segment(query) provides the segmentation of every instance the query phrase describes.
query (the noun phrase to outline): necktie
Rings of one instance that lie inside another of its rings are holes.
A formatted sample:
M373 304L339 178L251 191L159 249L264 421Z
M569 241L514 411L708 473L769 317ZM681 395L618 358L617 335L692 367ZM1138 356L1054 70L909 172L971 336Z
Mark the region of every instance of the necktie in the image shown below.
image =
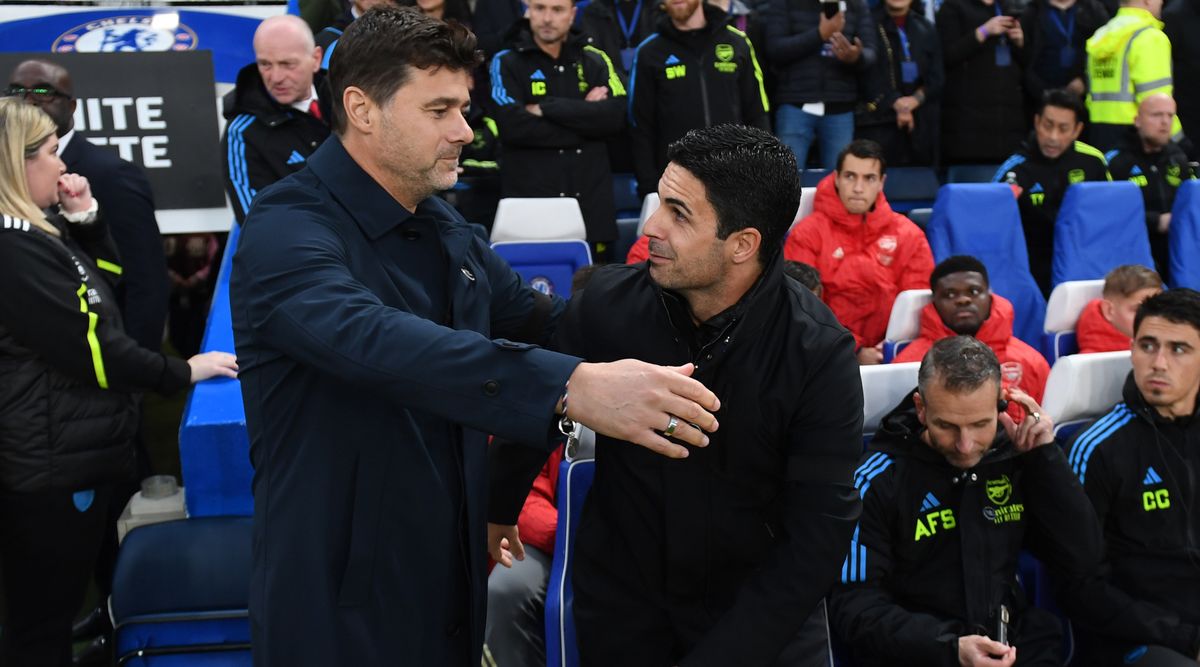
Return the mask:
M316 99L313 99L310 104L308 111L309 114L318 120L323 121L323 116L320 110L318 102Z

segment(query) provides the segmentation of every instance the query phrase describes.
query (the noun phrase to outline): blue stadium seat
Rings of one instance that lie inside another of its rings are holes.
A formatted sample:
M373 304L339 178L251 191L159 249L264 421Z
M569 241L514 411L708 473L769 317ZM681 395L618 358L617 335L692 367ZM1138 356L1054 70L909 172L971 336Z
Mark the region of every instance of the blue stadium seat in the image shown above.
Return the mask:
M251 491L252 469L249 456L249 445L239 381L235 379L215 378L198 384L193 389L185 407L179 434L180 461L186 492L187 509L189 517L222 516L250 516L254 510ZM201 350L234 352L234 348L229 300L229 277L232 258L238 244L240 226L234 223L230 231L211 306Z
M804 187L815 187L830 171L818 168L801 169L801 185Z
M558 480L558 524L555 540L555 552L547 589L545 605L545 626L547 667L577 667L580 663L576 640L575 624L573 615L572 558L574 554L574 543L584 502L594 477L595 465L594 459L561 462Z
M919 335L919 323L921 310L931 301L931 289L906 290L899 293L893 303L883 343L883 363L888 364L913 340Z
M946 183L989 183L993 181L996 173L1000 165L954 165L949 167L947 171Z
M1086 422L1105 413L1114 405L1122 400L1122 391L1126 377L1131 370L1130 351L1123 351L1072 355L1059 358L1052 368L1046 384L1042 403L1043 411L1055 420L1055 435L1064 443Z
M548 295L558 295L564 298L570 298L572 279L576 270L592 263L588 244L584 240L568 241L516 242L498 242L492 244L493 249L534 288Z
M884 194L893 210L904 213L916 208L927 208L933 205L940 185L935 171L927 167L894 167L887 170L884 186Z
M1075 333L1077 321L1084 307L1093 300L1102 296L1104 280L1090 280L1086 281L1067 281L1056 286L1051 294L1047 307L1041 351L1052 366L1061 357L1077 353L1079 349Z
M248 610L252 519L245 517L207 517L153 524L132 529L121 545L114 572L110 604L114 627L114 654L119 665L146 667L200 666L205 667L251 666Z
M1052 265L1052 285L1072 280L1090 280L1104 277L1111 269L1127 264L1153 266L1145 220L1144 204L1139 188L1130 181L1114 182L1090 182L1078 183L1068 188L1058 215L1054 231L1054 255Z
M1185 180L1176 193L1169 232L1169 245L1170 287L1186 287L1200 291L1200 180Z
M1010 188L1003 184L945 184L939 191L926 232L935 260L939 262L953 255L966 254L978 258L988 270L992 291L1008 299L1013 304L1015 312L1014 334L1035 348L1040 347L1046 306L1044 297L1030 274L1026 246L1017 205Z

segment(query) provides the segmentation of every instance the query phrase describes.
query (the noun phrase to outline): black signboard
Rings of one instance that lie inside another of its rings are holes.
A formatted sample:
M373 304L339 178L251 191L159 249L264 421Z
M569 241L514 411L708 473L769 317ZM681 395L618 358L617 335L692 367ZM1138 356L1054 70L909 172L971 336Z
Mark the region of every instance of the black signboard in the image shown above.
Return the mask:
M143 167L153 188L157 209L219 208L226 205L223 191L212 59L207 51L169 51L132 53L22 53L0 52L0 75L4 76L5 88L15 64L32 57L55 62L69 69L78 103L75 115L75 131L99 146L105 146L123 158Z

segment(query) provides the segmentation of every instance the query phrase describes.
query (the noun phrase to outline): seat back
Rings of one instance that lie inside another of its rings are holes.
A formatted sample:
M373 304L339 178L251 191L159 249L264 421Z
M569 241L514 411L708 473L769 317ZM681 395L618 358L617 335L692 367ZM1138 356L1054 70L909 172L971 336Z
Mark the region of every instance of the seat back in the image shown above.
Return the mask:
M1124 382L1131 369L1129 350L1089 354L1078 354L1061 357L1052 368L1045 387L1042 405L1044 412L1053 417L1056 424L1056 434L1064 439L1083 422L1094 418L1106 412L1115 404L1121 401Z
M586 230L582 213L577 200L568 197L548 198L504 198L499 201L490 237L491 242L520 241L586 240Z
M573 461L563 461L560 465L557 496L558 524L555 540L555 551L546 593L544 622L545 626L547 667L577 667L580 663L577 646L573 608L572 563L576 534L584 502L594 477L595 459L578 459Z
M1052 365L1061 357L1079 352L1075 334L1076 324L1083 309L1088 303L1102 295L1104 280L1085 280L1083 281L1068 281L1055 286L1048 302L1043 330L1042 353Z
M864 421L863 432L865 445L879 428L882 418L900 403L903 398L911 393L916 388L919 362L893 364L860 366L860 375L864 398Z
M1128 181L1112 182L1084 182L1069 186L1059 211L1054 230L1054 253L1052 263L1052 284L1057 285L1065 281L1103 278L1112 269L1124 264L1139 264L1154 267L1146 226L1143 200L1138 185Z
M887 170L884 186L884 195L893 210L904 213L916 208L927 208L932 206L941 185L934 170L927 167L894 167Z
M558 295L565 299L570 297L573 276L577 270L592 263L588 244L583 240L563 241L495 242L492 247L530 286L547 295Z
M948 168L946 180L947 183L988 183L993 182L1000 165L977 165L953 165Z
M931 290L926 289L906 290L899 293L893 303L883 344L884 363L890 363L900 351L919 335L919 323L921 310L931 302Z
M1200 239L1200 180L1190 179L1183 182L1177 191L1173 206L1171 221L1168 234L1170 287L1185 287L1200 290Z
M966 184L945 184L939 191L926 232L935 260L939 262L953 255L973 255L988 268L991 291L1010 300L1015 312L1014 335L1036 348L1040 345L1045 313L1045 299L1029 271L1028 256L1018 208L1010 187L1003 184Z

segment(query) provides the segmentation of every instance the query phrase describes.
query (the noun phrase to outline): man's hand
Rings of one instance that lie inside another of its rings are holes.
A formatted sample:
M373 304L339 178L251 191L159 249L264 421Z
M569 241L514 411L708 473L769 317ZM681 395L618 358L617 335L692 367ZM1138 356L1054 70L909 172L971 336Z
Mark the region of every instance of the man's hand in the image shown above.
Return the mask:
M860 365L874 365L881 364L883 360L882 341L876 345L872 347L865 346L861 348L856 352L856 356Z
M830 40L835 33L840 33L843 29L845 25L845 17L844 13L840 11L831 18L827 18L823 12L820 15L819 27L818 28L820 37L823 42Z
M852 64L858 61L861 55L863 44L860 38L855 37L853 44L840 32L837 32L832 35L830 41L833 53L838 60L844 63Z
M93 198L88 180L83 176L71 173L61 175L58 180L57 185L60 206L66 213L75 213L88 210L91 206Z
M1066 89L1078 95L1083 96L1086 92L1086 87L1084 82L1081 77L1075 77L1067 84Z
M721 407L716 396L699 382L690 377L694 370L692 363L677 367L658 366L635 360L626 359L610 363L581 363L569 377L568 417L591 428L598 433L639 445L672 458L685 458L689 453L685 447L670 442L661 432L668 429L673 419L676 424L672 438L694 446L706 446L709 440L705 432L715 432L719 425L712 413Z
M589 102L600 101L607 99L609 95L609 89L605 86L598 86L588 91L584 99Z
M190 382L195 383L215 377L224 377L236 379L238 367L235 355L224 352L212 351L195 355L187 360L191 371Z
M1015 663L1016 657L1016 648L1005 645L980 635L961 636L958 640L958 650L959 662L962 667L1009 667Z
M543 113L541 108L539 104L527 104L524 109L529 113L535 116L542 117Z
M1019 48L1023 47L1024 39L1023 30L1018 20L1014 19L1013 18L1011 27L1006 30L1006 34L1008 38L1015 46Z
M1042 413L1040 406L1028 394L1015 387L1007 389L1007 399L1021 405L1025 410L1026 416L1018 426L1007 412L1001 412L998 418L1018 452L1027 452L1039 446L1054 443L1054 423L1050 416Z
M897 112L897 129L906 130L911 133L915 128L915 118L912 112Z
M1159 215L1157 226L1157 230L1159 233L1166 234L1169 230L1171 219L1171 212L1164 212Z
M1000 15L1001 16L994 16L984 23L975 31L975 35L978 41L983 42L987 37L994 36L998 36L1007 32L1016 21L1012 17Z
M511 568L513 559L523 561L525 556L523 545L520 540L518 527L514 525L504 525L488 523L487 546L489 555L497 563L507 568Z

